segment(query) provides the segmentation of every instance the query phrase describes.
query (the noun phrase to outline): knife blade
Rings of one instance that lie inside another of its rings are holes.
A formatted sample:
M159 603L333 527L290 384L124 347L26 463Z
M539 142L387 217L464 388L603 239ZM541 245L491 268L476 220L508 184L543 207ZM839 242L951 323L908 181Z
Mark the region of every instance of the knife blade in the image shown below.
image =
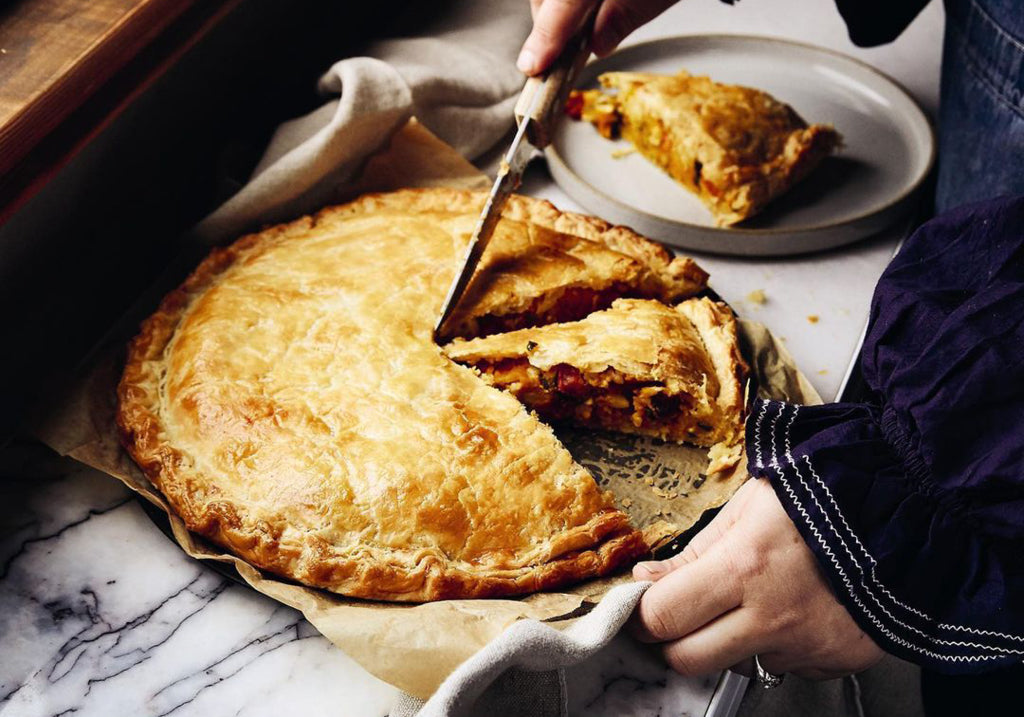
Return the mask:
M469 285L485 249L491 238L508 198L520 185L523 170L533 155L534 148L525 140L530 120L521 123L510 147L502 161L497 177L475 226L473 234L463 259L461 267L450 287L434 330L434 341L439 342L445 324L454 311Z
M463 257L460 270L455 275L434 328L433 336L435 343L442 340L444 327L468 289L484 251L492 236L508 198L520 185L524 169L535 152L550 143L554 124L561 115L567 95L578 73L590 55L590 38L592 31L594 14L592 10L578 34L567 44L566 48L542 77L532 77L527 80L514 109L519 128L501 163L498 174L475 226L473 234Z

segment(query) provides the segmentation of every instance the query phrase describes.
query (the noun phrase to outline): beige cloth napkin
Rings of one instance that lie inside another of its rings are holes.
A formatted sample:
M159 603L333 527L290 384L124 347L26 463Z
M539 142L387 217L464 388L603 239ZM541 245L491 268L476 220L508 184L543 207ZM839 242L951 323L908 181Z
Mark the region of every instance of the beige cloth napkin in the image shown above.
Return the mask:
M528 713L536 717L566 717L568 713L563 668L585 661L608 644L629 617L651 582L621 584L611 590L592 611L564 630L557 630L536 620L519 621L457 668L425 703L406 694L391 713L391 717L467 717L484 714L490 717L514 717Z
M369 45L368 56L339 60L320 79L319 88L326 98L320 109L280 125L247 185L197 226L195 233L203 241L216 244L262 225L299 216L331 202L339 185L355 176L368 156L377 151L412 116L471 161L479 159L503 139L513 126L513 108L524 80L513 61L531 26L527 0L462 1L443 4L445 12L437 27L424 28L429 36L384 40Z

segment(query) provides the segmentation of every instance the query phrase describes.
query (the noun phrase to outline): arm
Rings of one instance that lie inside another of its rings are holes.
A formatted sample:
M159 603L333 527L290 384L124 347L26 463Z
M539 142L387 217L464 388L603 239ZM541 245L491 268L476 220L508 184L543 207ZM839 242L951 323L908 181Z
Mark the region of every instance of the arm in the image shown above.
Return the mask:
M523 46L517 62L519 69L530 76L541 72L554 60L571 36L582 26L587 10L599 3L592 39L594 53L602 57L612 52L625 37L675 4L678 0L530 0L534 26ZM847 25L851 40L858 46L874 46L894 41L930 0L836 0L837 6ZM735 0L722 0L732 5Z
M642 638L669 642L665 654L683 650L682 668L721 668L749 655L762 653L765 669L824 676L863 669L878 655L866 646L863 635L887 652L946 673L979 672L1024 661L1024 338L1024 198L967 207L929 222L914 234L878 283L862 359L864 378L874 393L873 403L799 407L773 401L759 401L747 425L748 458L754 482L697 539L694 550L658 570L659 579L642 600L637 619ZM733 587L729 600L717 600L714 608L691 618L689 609L720 583ZM778 519L782 510L789 517L788 533ZM653 577L640 566L636 577ZM713 631L731 621L731 630Z

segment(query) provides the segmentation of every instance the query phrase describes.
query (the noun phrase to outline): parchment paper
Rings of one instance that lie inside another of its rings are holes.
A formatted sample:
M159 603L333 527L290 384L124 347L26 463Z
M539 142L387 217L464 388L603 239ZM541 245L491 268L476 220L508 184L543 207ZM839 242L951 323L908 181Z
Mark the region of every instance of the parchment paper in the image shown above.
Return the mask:
M564 626L594 605L611 586L630 579L627 572L608 578L589 581L558 593L540 593L520 599L456 600L414 605L382 603L346 598L270 576L189 532L120 446L114 422L117 383L122 367L126 337L110 348L37 428L37 436L57 451L113 476L167 513L175 539L188 555L230 563L255 590L301 611L318 630L372 674L418 697L427 698L455 667L518 619L533 618ZM744 466L727 475L705 477L706 450L643 438L563 429L559 434L575 457L592 471L599 482L611 489L636 525L666 541L695 523L704 511L723 504L746 478ZM388 147L368 161L358 181L337 191L338 201L364 192L414 186L450 186L485 189L491 182L454 151L413 120L396 134ZM820 398L794 365L787 351L762 325L741 320L741 332L762 395L802 403L819 403Z

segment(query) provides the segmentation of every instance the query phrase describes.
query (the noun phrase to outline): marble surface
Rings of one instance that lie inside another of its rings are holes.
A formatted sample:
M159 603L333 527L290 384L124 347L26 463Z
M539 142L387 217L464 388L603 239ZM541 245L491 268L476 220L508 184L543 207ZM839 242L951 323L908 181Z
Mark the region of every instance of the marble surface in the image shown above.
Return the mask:
M33 445L8 446L0 460L0 503L3 507L0 551L0 715L16 717L35 715L123 715L296 714L327 714L331 705L355 703L355 715L385 715L396 690L370 677L314 630L298 613L230 581L188 557L151 522L133 495L117 481Z
M27 441L0 449L0 717L47 715L218 715L343 714L357 717L388 714L397 699L397 691L366 673L319 634L300 615L188 558L156 528L122 484ZM822 395L832 397L840 383L864 323L872 287L895 248L900 232L820 255L770 260L699 257L712 274L712 285L742 313L762 321L782 337ZM748 0L731 7L712 0L687 0L638 33L634 41L675 34L714 32L765 34L812 42L857 56L893 75L932 113L937 103L942 9L934 1L896 44L872 50L853 49L832 3L815 0ZM621 636L595 658L568 671L569 703L573 715L704 715L716 678L686 679L667 670L654 651ZM541 165L531 170L525 190L570 209L575 206L553 184ZM746 298L753 289L762 289L768 300L762 305Z
M0 717L146 715L237 715L252 717L287 714L372 716L388 714L399 694L394 688L370 676L312 628L299 613L226 578L208 566L189 558L155 526L134 496L121 483L30 442L18 442L0 453ZM592 715L703 714L714 685L714 678L683 678L667 670L652 650L622 636L590 661L568 671L571 713Z

